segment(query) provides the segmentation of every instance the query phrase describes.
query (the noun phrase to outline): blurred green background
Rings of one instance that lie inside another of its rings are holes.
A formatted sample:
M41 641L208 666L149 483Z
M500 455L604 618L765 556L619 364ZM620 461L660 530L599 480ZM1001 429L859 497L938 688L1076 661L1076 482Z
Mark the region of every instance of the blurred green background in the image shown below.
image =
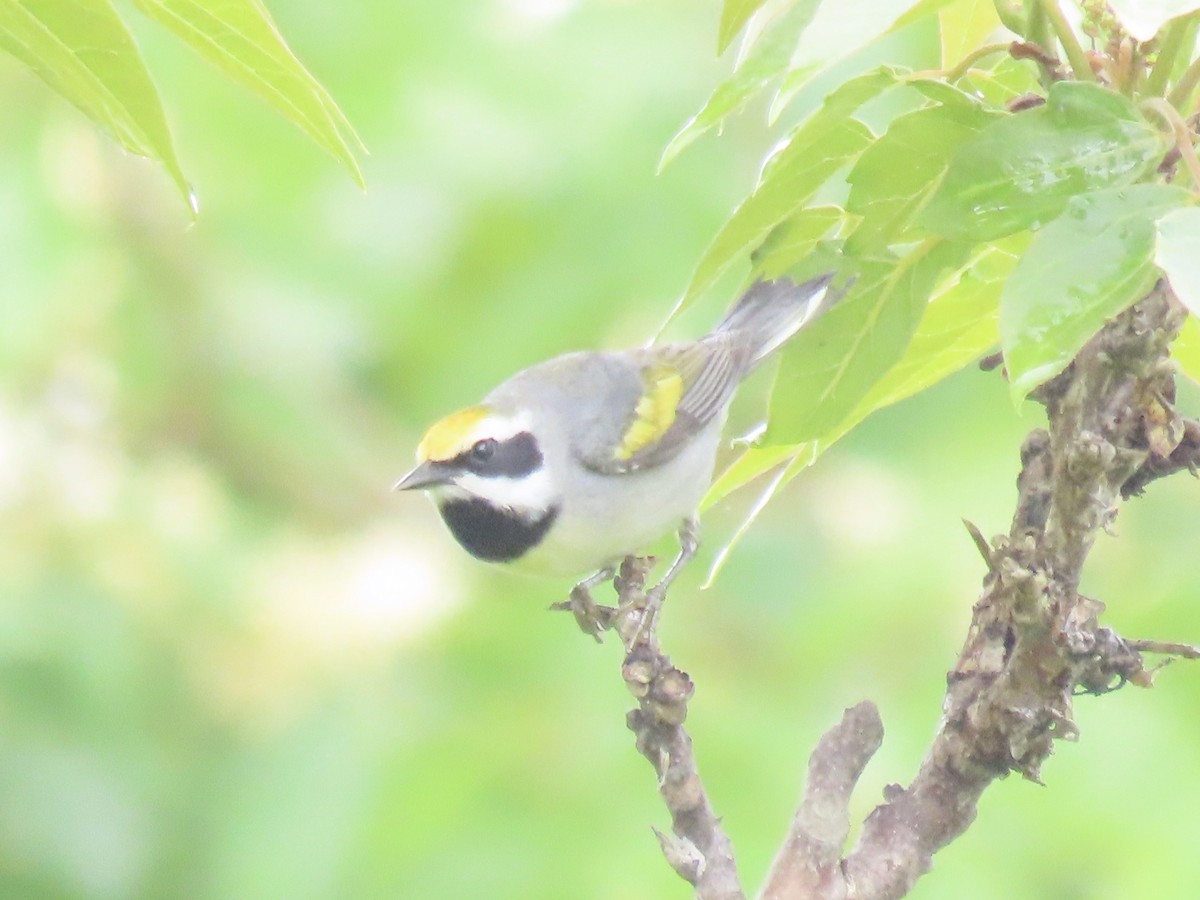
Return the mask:
M131 21L160 87L202 212L193 225L161 172L122 154L7 56L0 65L0 572L0 896L7 898L684 898L690 893L661 860L649 826L668 827L650 769L633 749L617 644L592 645L566 616L545 612L567 585L521 580L473 562L454 545L426 501L388 493L430 419L473 401L515 369L566 349L640 343L661 323L707 241L748 186L771 139L758 109L654 176L660 149L728 68L714 58L717 0L489 0L331 5L304 0L271 6L292 47L336 96L370 148L365 195L291 127L152 27ZM1020 440L1037 410L1018 418L997 375L972 370L873 418L788 489L749 534L712 590L697 591L705 567L754 498L737 496L707 516L705 558L669 599L663 641L699 685L689 722L711 795L733 838L747 887L756 886L789 822L809 749L846 706L868 697L880 704L888 735L856 798L865 815L887 783L911 778L936 725L945 674L961 643L983 570L960 516L991 534L1008 528ZM1012 777L986 793L977 825L943 853L913 895L922 898L1193 898L1200 879L1200 669L1176 664L1154 688L1078 700L1081 742L1059 745L1039 787ZM1096 551L1085 588L1110 604L1108 622L1129 635L1199 641L1196 481L1179 476L1130 506ZM804 43L813 59L834 55L883 28L902 3L877 1L827 9ZM733 292L734 283L678 324L678 333L699 334ZM734 415L747 426L761 409L761 378Z

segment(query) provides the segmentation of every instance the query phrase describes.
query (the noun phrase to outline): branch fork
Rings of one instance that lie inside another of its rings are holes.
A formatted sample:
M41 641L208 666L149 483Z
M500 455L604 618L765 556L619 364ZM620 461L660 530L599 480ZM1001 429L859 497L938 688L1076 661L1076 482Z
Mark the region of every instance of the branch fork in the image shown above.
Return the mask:
M992 782L1014 771L1035 782L1056 741L1078 739L1072 705L1077 694L1102 694L1128 683L1148 687L1159 665L1146 666L1144 652L1198 660L1200 648L1180 643L1126 639L1099 623L1104 603L1078 593L1082 567L1099 530L1109 528L1122 501L1163 476L1200 467L1200 423L1180 417L1174 410L1174 377L1167 351L1183 320L1183 309L1161 282L1145 299L1105 326L1066 370L1034 393L1047 409L1048 427L1030 432L1022 446L1017 503L1009 533L987 540L976 526L965 523L988 568L962 650L948 677L941 724L916 776L908 786L893 785L865 821L856 845L846 853L852 790L884 736L878 710L868 701L851 708L821 739L808 762L807 787L788 834L766 878L761 900L902 898L931 866L933 854L962 833L975 818L979 797ZM607 626L620 629L628 649L621 674L639 706L626 719L640 751L656 770L660 794L671 815L673 836L658 834L664 856L702 900L744 898L731 847L702 784L684 725L694 684L661 650L652 629L641 629L646 577L653 561L629 559L614 580L621 600Z

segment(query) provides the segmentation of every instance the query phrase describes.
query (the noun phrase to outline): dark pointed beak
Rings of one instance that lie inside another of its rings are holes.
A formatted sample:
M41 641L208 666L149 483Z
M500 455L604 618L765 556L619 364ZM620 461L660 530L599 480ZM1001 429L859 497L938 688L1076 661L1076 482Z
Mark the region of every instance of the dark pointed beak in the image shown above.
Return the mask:
M397 481L393 487L393 491L399 491L417 489L426 489L451 483L452 478L449 472L429 460L421 463Z

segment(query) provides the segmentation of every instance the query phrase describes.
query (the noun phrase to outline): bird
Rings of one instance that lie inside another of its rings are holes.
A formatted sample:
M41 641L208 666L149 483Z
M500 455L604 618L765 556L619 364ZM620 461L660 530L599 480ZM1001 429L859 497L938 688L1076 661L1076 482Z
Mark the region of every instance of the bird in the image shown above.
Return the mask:
M571 607L582 625L598 637L605 624L591 600L590 590L615 574L616 566L677 527L681 549L659 582L647 592L644 622L653 622L670 584L698 549L697 509L711 482L725 420L737 386L764 360L833 305L837 297L830 274L797 283L785 278L755 281L708 334L696 340L613 351L569 352L523 369L496 387L479 403L450 414L429 427L416 448L416 465L395 483L394 491L427 491L453 537L471 556L518 571L547 576L582 578L571 592Z

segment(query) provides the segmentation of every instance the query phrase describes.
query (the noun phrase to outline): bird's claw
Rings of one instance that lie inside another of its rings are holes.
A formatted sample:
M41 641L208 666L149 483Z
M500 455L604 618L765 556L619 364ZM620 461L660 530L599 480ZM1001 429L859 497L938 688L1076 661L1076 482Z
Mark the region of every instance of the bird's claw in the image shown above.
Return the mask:
M616 630L628 654L639 646L654 646L657 640L655 631L659 614L669 587L682 567L693 555L697 545L695 520L688 520L680 530L681 552L662 579L648 590L643 586L655 562L654 557L627 557L619 568L605 568L576 585L570 592L568 599L551 605L552 610L570 611L583 632L602 643L604 631ZM611 580L622 602L615 606L597 605L590 590L602 582Z
M591 636L600 644L603 640L603 633L612 628L617 615L620 611L617 607L613 607L597 604L591 595L590 586L581 583L572 589L567 600L554 603L549 608L553 610L570 611L581 631Z
M640 602L633 603L620 611L630 613L630 627L622 631L626 652L630 653L639 645L653 646L656 642L656 630L658 614L664 602L666 593L666 585L659 583L639 597Z

